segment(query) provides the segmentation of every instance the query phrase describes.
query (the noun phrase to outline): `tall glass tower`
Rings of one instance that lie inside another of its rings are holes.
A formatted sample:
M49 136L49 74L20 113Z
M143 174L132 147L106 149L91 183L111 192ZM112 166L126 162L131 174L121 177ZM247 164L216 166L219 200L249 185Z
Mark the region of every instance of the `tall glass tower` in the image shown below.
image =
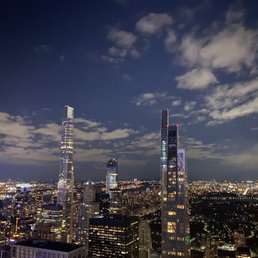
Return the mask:
M60 168L59 172L58 193L58 197L57 202L62 205L63 209L63 219L64 229L63 236L64 234L63 240L69 243L73 241L73 198L74 178L73 155L73 127L74 109L69 106L65 106L64 113L64 117L62 121L62 132L61 136L60 157Z
M169 125L169 110L162 110L161 129L161 173L162 195L161 221L162 231L162 258L166 258L190 257L190 250L189 227L188 215L187 194L186 190L187 179L185 165L185 153L184 149L178 149L178 129L177 125Z
M116 189L118 185L117 184L118 167L118 163L117 159L112 158L107 162L106 171L106 192L109 193L110 193L110 189Z

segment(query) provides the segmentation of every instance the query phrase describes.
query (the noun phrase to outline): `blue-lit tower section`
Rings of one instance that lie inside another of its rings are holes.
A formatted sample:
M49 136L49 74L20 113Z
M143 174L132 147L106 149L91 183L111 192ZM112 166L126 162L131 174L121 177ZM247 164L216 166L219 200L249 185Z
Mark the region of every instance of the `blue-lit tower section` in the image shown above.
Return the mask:
M60 149L60 165L58 187L58 197L57 202L62 205L63 209L63 241L70 242L74 239L73 232L73 198L74 178L73 155L73 143L74 145L73 136L73 127L74 109L69 106L65 106L64 119L63 117L62 124L61 144Z
M106 192L110 194L110 190L112 189L116 189L118 185L117 183L118 167L118 163L117 159L112 158L107 162L106 171Z
M190 257L190 247L188 213L187 190L186 192L187 179L185 165L185 153L184 149L178 149L178 129L177 125L169 125L169 114L168 110L162 110L161 133L161 173L162 195L161 221L162 231L162 258L175 257Z

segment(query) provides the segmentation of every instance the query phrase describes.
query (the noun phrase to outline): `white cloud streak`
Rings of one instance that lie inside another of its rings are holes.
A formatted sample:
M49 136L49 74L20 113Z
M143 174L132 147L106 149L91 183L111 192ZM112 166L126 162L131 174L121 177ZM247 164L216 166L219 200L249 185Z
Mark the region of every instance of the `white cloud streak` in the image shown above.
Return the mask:
M162 29L166 27L171 25L173 21L172 17L165 13L150 13L146 16L145 16L139 20L136 24L136 30L141 33L147 36L150 36L161 32Z
M213 125L219 123L221 123L232 120L236 118L241 117L255 113L258 113L258 77L252 80L247 82L238 83L230 85L221 85L216 88L205 98L206 102L207 109L209 110L209 115L213 120L209 122L209 125Z
M200 68L198 69L194 69L180 76L176 76L175 78L178 83L177 86L178 88L185 89L194 90L199 89L203 89L209 86L210 85L218 83L218 81L214 74L211 71L211 70L204 68Z

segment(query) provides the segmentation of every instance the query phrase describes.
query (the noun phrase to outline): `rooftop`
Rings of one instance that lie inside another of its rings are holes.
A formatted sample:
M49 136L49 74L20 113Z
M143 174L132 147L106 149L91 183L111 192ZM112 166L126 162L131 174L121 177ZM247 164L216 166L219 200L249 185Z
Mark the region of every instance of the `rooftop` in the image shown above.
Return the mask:
M40 240L30 239L32 240L27 240L20 242L16 243L16 245L20 246L24 246L28 247L45 249L58 251L67 252L67 253L82 247L79 245L59 242L46 240Z

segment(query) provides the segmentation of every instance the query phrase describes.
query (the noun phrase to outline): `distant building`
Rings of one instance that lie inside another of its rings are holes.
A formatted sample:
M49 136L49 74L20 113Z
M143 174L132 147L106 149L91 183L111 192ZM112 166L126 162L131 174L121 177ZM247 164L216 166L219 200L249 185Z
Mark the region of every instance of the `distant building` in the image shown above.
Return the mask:
M90 226L89 235L89 257L103 257L107 258L111 257L138 258L138 242L139 238L138 233L139 227L138 229L139 223L137 218L130 217L118 215L111 216L101 216L90 218L89 228Z
M243 227L242 229L236 230L234 232L234 240L236 247L241 247L245 246L245 233Z
M253 257L253 256L249 247L238 247L237 249L237 253L236 258L249 258Z
M73 155L73 127L74 109L69 106L65 106L65 112L62 124L61 146L60 147L61 151L60 158L60 166L58 186L58 201L57 199L58 204L62 205L63 209L63 217L65 229L64 231L65 237L64 241L68 242L72 242L74 237L73 226L73 198L74 178Z
M190 257L190 239L189 230L188 209L187 194L186 190L187 181L185 165L185 152L183 149L179 149L178 136L178 129L177 125L169 125L169 114L168 110L162 110L161 129L161 177L162 191L161 195L162 197L161 216L162 238L162 258L177 257Z
M116 159L112 158L107 162L106 171L106 192L109 193L110 189L116 189L118 185L117 183L118 167L118 161Z
M64 243L52 241L44 240L26 240L21 242L17 243L12 246L11 254L11 258L41 258L45 257L58 258L77 258L79 257L84 258L86 257L85 252L85 248L81 246L73 244Z
M62 239L62 225L63 215L62 206L59 204L46 204L48 205L43 205L40 211L39 212L39 218L36 224L36 226L33 232L33 237L39 239L44 239L57 241L61 241Z
M192 248L191 251L191 258L206 258L205 253L205 249L197 248ZM209 255L208 257L210 257Z
M79 231L78 242L81 244L88 246L89 232L89 218L99 214L99 204L96 200L96 191L94 183L91 181L89 181L84 184L83 199L82 203L80 206L80 210L78 225L79 223Z
M150 258L150 256L152 249L152 248L151 229L149 224L148 221L144 220L141 220L139 223L139 258Z
M117 188L109 190L109 214L121 214L122 210L122 191L117 186Z
M117 181L118 169L118 163L117 159L112 158L107 162L106 171L106 192L109 196L109 202L108 213L111 214L121 214L122 208L122 193L121 189L119 189Z
M223 246L219 246L217 250L218 252L217 251L218 255L218 258L236 258L236 249L234 245L228 244L224 244Z
M225 241L220 239L219 237L215 237L207 239L206 244L205 254L207 258L210 257L212 257L217 258L218 256L218 248L219 246L223 246L225 243Z

